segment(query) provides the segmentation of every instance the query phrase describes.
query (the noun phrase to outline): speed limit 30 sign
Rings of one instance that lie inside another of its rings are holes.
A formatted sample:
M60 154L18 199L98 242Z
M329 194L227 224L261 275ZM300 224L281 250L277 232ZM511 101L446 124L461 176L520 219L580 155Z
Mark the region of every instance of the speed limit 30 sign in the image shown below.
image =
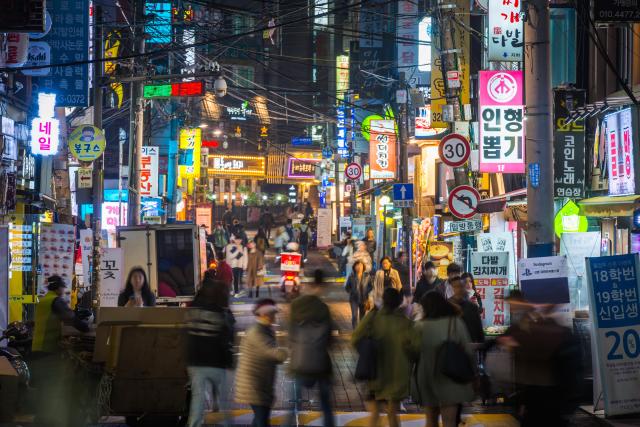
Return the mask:
M362 173L362 168L359 164L354 162L355 163L350 163L345 169L345 175L348 179L353 180L358 180L360 177Z
M471 149L470 144L464 136L455 133L446 136L441 141L438 148L439 156L443 163L452 167L458 167L466 163L470 155Z

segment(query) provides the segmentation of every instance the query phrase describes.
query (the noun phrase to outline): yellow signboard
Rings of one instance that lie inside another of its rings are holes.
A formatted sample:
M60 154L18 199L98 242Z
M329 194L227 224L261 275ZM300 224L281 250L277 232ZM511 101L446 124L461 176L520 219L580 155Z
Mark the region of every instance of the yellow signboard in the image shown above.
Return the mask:
M459 79L461 87L460 92L460 103L462 109L464 104L470 104L470 85L469 81L470 77L469 63L470 55L470 35L466 29L470 27L469 0L455 0L456 8L456 15L461 22L461 25L453 24L453 38L454 48L458 51L457 55L458 63L458 69L448 71L459 71ZM445 82L442 70L441 51L441 41L444 37L440 32L434 21L432 28L432 38L431 51L433 59L431 73L431 128L445 128L450 124L442 120L442 107L447 104L445 88Z
M182 187L182 180L185 179L188 181L188 192L190 195L193 191L193 179L200 178L201 158L202 128L184 128L180 129L179 138L179 149L185 151L187 155L183 156L187 160L188 164L179 164L178 171L178 185Z
M72 132L68 139L69 149L73 157L80 161L87 162L92 162L101 156L105 149L106 145L106 141L102 130L92 125L85 124L78 127Z

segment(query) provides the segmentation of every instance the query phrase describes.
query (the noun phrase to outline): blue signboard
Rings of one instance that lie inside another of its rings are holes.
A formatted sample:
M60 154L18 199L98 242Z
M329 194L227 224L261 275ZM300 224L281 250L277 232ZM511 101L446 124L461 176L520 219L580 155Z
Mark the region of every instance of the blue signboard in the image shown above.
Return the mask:
M172 39L172 7L171 2L163 2L147 1L145 5L145 10L146 14L152 17L145 26L145 33L149 35L149 37L146 41L147 44L164 44L171 43Z
M349 148L347 144L346 112L346 108L343 106L337 107L337 124L336 133L337 131L336 140L337 152L340 157L344 158L348 157L349 153Z
M538 188L540 184L540 164L538 163L532 163L530 164L529 165L529 179L532 187L534 188Z
M46 5L52 20L52 26L50 32L41 41L50 47L50 64L60 64L87 61L89 52L89 0L47 0ZM80 65L51 67L48 74L34 79L37 86L33 91L56 93L56 107L85 107L89 105L89 64L85 63Z
M312 138L310 137L292 137L291 142L292 146L309 146L313 144Z
M393 184L393 201L414 201L414 188L413 184L405 183L398 184Z

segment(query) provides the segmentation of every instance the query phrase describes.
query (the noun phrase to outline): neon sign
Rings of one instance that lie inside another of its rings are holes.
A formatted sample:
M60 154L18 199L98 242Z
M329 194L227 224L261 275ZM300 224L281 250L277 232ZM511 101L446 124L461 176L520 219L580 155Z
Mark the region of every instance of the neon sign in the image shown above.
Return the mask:
M33 119L31 126L31 143L30 143L32 154L47 156L54 155L58 152L59 138L59 121L54 118L55 112L56 94L38 93L39 117Z

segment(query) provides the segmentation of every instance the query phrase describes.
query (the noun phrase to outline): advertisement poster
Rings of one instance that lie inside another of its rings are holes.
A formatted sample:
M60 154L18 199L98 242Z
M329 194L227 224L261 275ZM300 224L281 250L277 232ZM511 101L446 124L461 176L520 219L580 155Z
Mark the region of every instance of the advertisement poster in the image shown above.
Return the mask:
M513 284L517 283L516 278L516 260L514 242L514 235L510 232L494 232L490 233L482 233L477 235L477 250L480 252L509 252L509 284Z
M142 147L140 176L139 175L140 183L140 195L148 197L159 197L159 155L160 149L156 146L147 146Z
M525 148L524 107L523 98L524 92L523 71L479 71L480 132L480 172L495 173L525 173Z
M396 173L396 145L395 120L370 120L370 179L395 179Z
M590 307L594 330L593 334L597 350L599 378L603 393L596 398L603 400L606 417L640 412L640 319L638 310L640 290L638 276L640 265L638 254L588 258L587 265Z
M80 249L82 260L82 282L85 287L90 285L91 279L90 275L91 273L91 263L93 252L93 233L91 229L82 229L79 231L80 241Z
M489 61L502 61L519 62L523 61L524 31L524 21L521 11L521 2L516 1L492 0L488 0L488 51Z
M320 249L331 247L332 243L331 239L332 233L332 209L328 208L318 208L317 229L317 247Z
M543 257L522 259L518 261L518 275L520 287L526 299L532 303L537 304L553 304L557 305L556 312L557 316L557 320L566 326L571 326L570 305L570 299L568 281L568 261L566 256L552 256L550 257Z
M124 281L125 279L123 270L124 266L124 248L106 248L101 250L100 261L100 307L118 307L118 297L121 291L124 287Z
M567 125L568 112L584 105L585 101L585 91L578 91L556 90L554 94L554 191L555 197L561 197L581 199L585 196L584 190L585 184L585 135L584 120L576 120Z
M484 310L482 314L483 327L488 328L494 326L507 326L509 323L509 311L507 302L504 300L507 294L509 270L509 254L506 252L473 252L471 255L471 273L473 274L477 290L483 302Z
M75 230L73 225L45 223L40 223L39 263L40 270L38 295L42 296L47 293L46 284L46 279L51 276L56 275L60 276L70 288L73 273L75 241Z
M10 271L15 272L25 272L33 270L32 262L33 250L33 240L32 225L12 224L9 225L9 243L11 259L10 260Z
M428 259L433 262L437 269L438 278L447 280L447 267L454 261L454 248L452 242L443 242L437 241L435 242L431 242L428 247Z
M205 226L206 231L207 235L212 233L212 207L196 207L196 224L199 226Z
M568 278L571 306L572 310L584 310L588 309L589 301L588 296L586 270L586 258L599 257L600 253L601 236L600 232L566 232L561 235L560 242L560 255L564 255L567 257L568 269Z
M603 121L602 128L607 153L608 163L609 195L615 196L624 195L630 195L635 193L635 179L633 141L632 112L631 107L611 114L606 115Z

